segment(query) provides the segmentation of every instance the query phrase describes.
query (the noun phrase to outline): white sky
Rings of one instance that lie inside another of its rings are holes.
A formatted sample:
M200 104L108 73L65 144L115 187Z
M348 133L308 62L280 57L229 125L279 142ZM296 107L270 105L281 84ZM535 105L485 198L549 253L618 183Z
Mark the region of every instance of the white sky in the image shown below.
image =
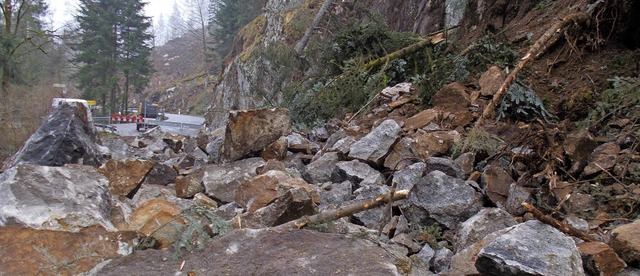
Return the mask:
M55 30L61 27L66 23L73 20L73 17L77 10L79 0L47 0L49 5L49 9L52 19L52 24ZM146 0L148 3L145 8L147 16L152 16L155 23L160 15L162 13L166 20L171 13L174 5L174 0Z

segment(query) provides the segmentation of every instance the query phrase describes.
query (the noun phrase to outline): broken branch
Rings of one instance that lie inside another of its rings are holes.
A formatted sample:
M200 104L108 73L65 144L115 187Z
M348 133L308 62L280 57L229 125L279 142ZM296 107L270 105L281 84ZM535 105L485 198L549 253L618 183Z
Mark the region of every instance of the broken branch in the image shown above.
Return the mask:
M564 233L581 239L585 241L598 241L585 233L581 231L576 229L569 225L563 222L561 222L549 216L545 215L539 210L535 207L529 203L523 202L522 205L526 211L531 213L538 220L559 230Z
M336 220L340 218L350 216L359 212L383 206L387 203L408 198L409 190L401 190L395 192L392 197L390 194L379 195L375 198L352 204L331 210L326 210L318 214L312 216L304 217L283 224L277 227L280 228L289 228L287 229L296 228L301 229L310 224L320 224Z

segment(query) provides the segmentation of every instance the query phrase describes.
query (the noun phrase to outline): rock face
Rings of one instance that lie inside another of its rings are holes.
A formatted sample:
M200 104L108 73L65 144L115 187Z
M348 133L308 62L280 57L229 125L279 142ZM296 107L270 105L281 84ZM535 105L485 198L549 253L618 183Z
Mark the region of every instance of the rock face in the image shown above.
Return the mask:
M225 139L223 149L223 159L227 161L233 161L238 160L250 153L260 151L270 144L274 142L279 138L291 132L291 125L289 113L288 109L279 108L277 109L260 109L240 111L233 111L229 113L225 134Z
M389 119L384 121L377 127L375 129L352 145L349 152L349 157L371 163L380 165L384 161L384 157L388 154L392 146L398 138L398 134L400 130L400 126L393 120Z
M480 251L475 265L479 272L484 275L584 275L581 257L574 241L554 228L538 221L532 220L515 226L492 242L488 244Z
M146 176L151 170L153 167L153 162L149 161L128 159L126 160L112 160L114 159L108 161L96 171L105 176L109 179L109 190L113 196L126 197L140 185Z
M412 207L416 207L426 211L429 217L434 219L448 228L452 229L456 227L458 223L466 220L477 213L482 208L482 197L469 185L462 180L447 175L440 171L433 171L424 177L410 190L409 199Z
M186 254L177 260L171 257L171 252L167 251L145 250L113 261L95 272L99 275L165 275L179 272L183 259L185 264L182 273L192 272L197 275L203 274L212 275L399 275L393 260L398 259L389 252L367 240L356 238L348 238L343 235L322 233L308 230L300 230L279 232L275 230L236 230L208 244L203 251Z
M97 167L101 165L103 161L102 154L97 143L99 139L94 128L92 123L88 120L86 107L81 104L75 105L71 105L64 103L55 109L53 113L48 116L36 132L32 134L19 151L8 160L2 170L5 170L20 163L29 163L44 166L61 166L67 164L84 164Z
M205 187L206 194L218 200L226 203L235 201L235 192L243 182L253 178L257 175L256 170L259 167L265 165L265 161L261 158L250 158L226 164L216 165L211 165L204 167L204 174L202 180Z
M78 231L80 228L99 224L108 230L116 230L109 219L111 210L110 197L108 190L108 180L96 172L95 168L82 166L66 167L50 167L27 164L20 164L6 171L0 175L0 226L17 225L40 229Z
M16 227L0 227L0 255L3 259L0 263L0 274L5 275L79 275L90 270L103 261L131 254L142 236L134 232L109 232L99 227L91 227L75 233L47 230L39 230Z
M628 265L632 266L636 266L640 265L640 220L636 220L636 221L630 224L623 225L613 230L610 245Z

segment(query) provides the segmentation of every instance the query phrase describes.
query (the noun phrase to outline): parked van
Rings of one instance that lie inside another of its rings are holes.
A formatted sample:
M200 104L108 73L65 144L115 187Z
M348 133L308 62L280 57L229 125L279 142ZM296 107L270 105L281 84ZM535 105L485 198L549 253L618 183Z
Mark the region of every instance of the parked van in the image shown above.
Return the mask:
M80 104L84 105L87 111L87 117L89 122L92 122L92 116L90 107L88 101L83 99L63 98L53 98L52 103L52 107L55 108L62 104L62 103L75 104Z

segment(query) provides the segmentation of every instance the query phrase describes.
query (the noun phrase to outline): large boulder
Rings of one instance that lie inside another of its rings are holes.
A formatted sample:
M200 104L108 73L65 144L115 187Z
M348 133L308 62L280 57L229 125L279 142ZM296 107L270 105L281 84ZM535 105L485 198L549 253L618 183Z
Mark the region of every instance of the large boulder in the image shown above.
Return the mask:
M257 175L256 169L266 164L262 158L250 158L230 163L217 165L210 165L203 167L204 173L202 180L205 188L206 194L213 198L226 203L235 201L235 193L242 183L253 178Z
M135 160L131 159L119 160L111 159L98 169L97 172L109 178L109 190L112 195L122 198L127 197L132 197L131 193L136 190L153 167L153 162L144 160Z
M359 186L379 186L385 184L385 179L382 174L365 163L356 160L350 161L343 161L336 163L336 169L332 175L332 181L336 183L342 182L348 180L355 184Z
M489 243L480 251L475 265L479 272L484 275L585 275L580 254L573 239L550 226L535 220L531 220L515 226L509 231Z
M111 205L107 178L97 173L95 168L86 166L58 167L51 167L28 164L20 164L0 174L0 226L16 225L39 229L77 231L81 228L99 224L108 230L116 230L110 221Z
M359 140L350 147L349 156L351 158L378 165L381 165L393 145L399 137L400 125L390 118L381 123L378 127L374 128L371 132Z
M233 161L238 160L253 152L258 152L282 136L288 135L291 131L291 125L289 111L283 108L275 109L260 109L237 111L230 111L225 132L225 137L222 156L225 161Z
M421 209L427 212L429 216L450 229L454 229L458 224L468 219L477 213L482 207L482 196L471 186L463 180L449 176L440 171L434 171L419 180L410 191L409 196L410 208L416 208Z
M178 207L166 200L158 198L147 201L134 211L130 218L129 230L139 232L154 238L157 242L156 247L163 248L170 248L173 243L180 237L182 228L185 223L185 221L176 217L183 211Z
M66 164L83 164L97 167L103 163L102 152L98 144L99 140L94 127L87 115L88 114L85 106L81 104L73 105L64 103L59 106L45 119L43 123L35 133L31 135L19 151L6 161L3 171L20 163L29 163L44 166L62 166Z
M234 231L210 243L201 251L186 254L178 259L174 258L171 251L148 250L135 252L131 255L111 261L95 273L99 275L171 275L181 272L185 274L191 270L194 274L221 275L399 275L399 270L396 265L401 259L374 243L365 239L347 237L343 235L324 233L306 230L280 231L272 229L256 230L244 229ZM184 261L184 267L180 266Z
M333 172L336 168L336 163L340 160L337 152L329 152L324 154L306 166L304 171L302 174L303 178L310 183L318 183L327 182L331 180L331 176Z
M461 224L456 231L454 245L456 252L460 251L475 243L491 233L517 224L515 218L505 211L498 208L485 208L469 219Z
M235 195L235 201L249 212L253 212L260 208L265 207L276 199L288 190L299 187L304 189L311 197L316 204L320 204L320 198L315 187L307 183L302 179L290 177L287 173L280 171L273 170L267 172L241 184Z
M43 230L15 227L0 227L0 255L2 259L0 263L0 275L80 275L91 270L103 261L132 254L142 237L137 233L129 231L117 232L109 232L100 227L92 227L84 229L77 233L61 231Z

